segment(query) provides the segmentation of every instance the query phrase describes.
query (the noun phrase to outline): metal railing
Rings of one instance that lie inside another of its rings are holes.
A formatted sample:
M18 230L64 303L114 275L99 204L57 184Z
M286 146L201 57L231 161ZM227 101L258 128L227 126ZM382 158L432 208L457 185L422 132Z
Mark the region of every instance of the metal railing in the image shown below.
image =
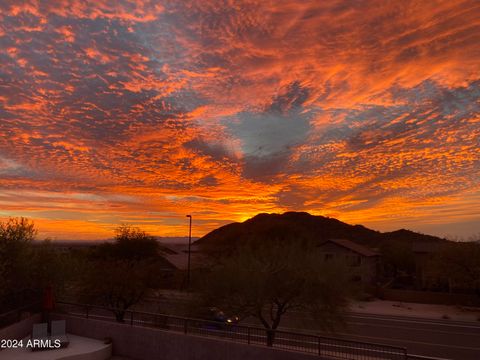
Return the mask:
M24 318L30 315L41 311L41 302L35 302L22 306L10 311L0 314L0 328L8 326L12 324L20 321Z
M280 349L315 354L327 358L357 360L375 360L379 359L400 360L407 360L407 352L405 348L373 343L359 342L340 338L320 336L313 334L292 332L279 330L268 331L264 328L234 324L229 324L206 320L174 316L163 314L125 310L124 323L133 326L139 326L150 327L192 335L198 335L206 337L212 337L255 345L265 345ZM58 302L56 312L93 319L108 321L117 321L113 313L117 309L85 304Z
M408 360L448 360L450 359L434 357L418 355L408 354L407 357Z

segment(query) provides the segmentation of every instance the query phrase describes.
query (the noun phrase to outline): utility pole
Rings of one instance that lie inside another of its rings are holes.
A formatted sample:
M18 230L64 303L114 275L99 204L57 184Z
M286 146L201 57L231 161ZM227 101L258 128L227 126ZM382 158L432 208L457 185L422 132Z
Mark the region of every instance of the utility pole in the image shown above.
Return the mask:
M191 215L187 215L185 216L189 218L189 234L188 253L187 273L187 287L188 289L190 285L191 261L191 241L192 221L192 217Z

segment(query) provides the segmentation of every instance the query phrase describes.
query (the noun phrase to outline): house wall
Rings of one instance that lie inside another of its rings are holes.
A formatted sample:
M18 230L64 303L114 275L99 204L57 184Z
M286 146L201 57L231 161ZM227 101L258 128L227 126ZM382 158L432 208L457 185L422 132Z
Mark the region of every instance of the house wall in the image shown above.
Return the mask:
M332 254L336 260L346 261L349 265L360 277L361 282L367 284L372 284L376 281L378 262L378 258L375 256L367 257L359 254L351 250L344 247L331 242L327 242L319 246L320 255L324 261L326 259L325 255ZM360 257L360 263L358 266L352 264L348 261L353 261L354 257Z
M119 356L124 356L140 360L199 360L203 359L216 360L242 360L251 359L274 360L322 360L318 355L293 352L260 346L244 344L203 337L170 332L146 327L139 327L116 323L82 318L61 314L55 314L55 319L66 319L67 332L76 335L102 340L109 336L113 342L113 354Z
M371 257L364 257L363 267L364 275L364 282L368 284L375 284L377 280L377 276L379 264L379 259L376 255Z

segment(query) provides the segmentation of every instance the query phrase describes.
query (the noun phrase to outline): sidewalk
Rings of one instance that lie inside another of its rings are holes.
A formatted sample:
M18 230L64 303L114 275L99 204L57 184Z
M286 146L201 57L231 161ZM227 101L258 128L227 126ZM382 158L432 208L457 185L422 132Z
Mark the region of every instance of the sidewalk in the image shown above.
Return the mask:
M418 318L451 320L458 321L473 321L480 324L480 308L445 305L409 303L404 302L380 300L373 300L375 301L361 302L355 302L350 307L350 311L358 313L399 316L409 316Z

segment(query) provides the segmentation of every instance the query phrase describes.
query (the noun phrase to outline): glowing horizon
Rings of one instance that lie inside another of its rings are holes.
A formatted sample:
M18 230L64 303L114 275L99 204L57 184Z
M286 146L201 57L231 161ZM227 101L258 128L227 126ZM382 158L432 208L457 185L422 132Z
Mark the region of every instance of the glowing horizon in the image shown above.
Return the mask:
M242 221L261 212L305 211L384 231L405 228L430 234L468 236L480 233L480 4L476 1L360 1L237 1L120 1L116 2L61 0L2 1L0 11L0 218L24 216L34 220L42 236L63 239L100 239L112 237L112 230L121 223L136 225L158 236L186 236L188 225L184 215L193 214L195 237L232 221Z

